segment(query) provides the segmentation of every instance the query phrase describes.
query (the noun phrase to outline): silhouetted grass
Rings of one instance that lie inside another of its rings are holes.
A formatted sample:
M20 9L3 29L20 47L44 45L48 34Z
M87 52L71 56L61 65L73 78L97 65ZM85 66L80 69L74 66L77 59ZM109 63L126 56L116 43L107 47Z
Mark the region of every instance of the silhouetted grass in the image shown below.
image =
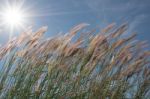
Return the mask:
M87 26L87 24L80 24L70 30L68 34L63 35L59 35L51 38L44 38L42 37L47 28L43 27L33 34L31 29L23 33L21 33L18 37L11 40L6 44L0 48L0 58L1 62L0 77L0 99L149 99L150 95L150 72L149 61L150 51L145 50L147 45L147 42L141 42L135 39L136 35L137 34L133 34L128 37L123 36L127 29L127 26L124 24L118 28L114 27L114 24L111 24L100 32L94 35L94 29L86 33L79 33L83 36L77 36L77 40L73 42L73 37L76 36L79 31Z

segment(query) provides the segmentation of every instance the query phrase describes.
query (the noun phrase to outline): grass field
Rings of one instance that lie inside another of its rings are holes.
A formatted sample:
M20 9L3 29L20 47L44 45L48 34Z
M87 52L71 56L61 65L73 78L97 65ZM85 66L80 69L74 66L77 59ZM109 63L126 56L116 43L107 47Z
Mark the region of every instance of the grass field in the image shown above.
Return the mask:
M126 23L117 28L114 24L111 24L102 30L98 32L94 29L86 32L81 32L84 27L86 29L87 24L82 23L73 28L65 35L61 34L54 37L48 38L44 38L43 35L47 30L47 27L40 28L37 32L33 32L30 29L25 32L21 33L17 38L12 39L7 43L0 48L0 59L1 63L0 76L0 99L150 99L150 69L149 65L150 57L150 51L146 50L147 44L145 41L140 41L136 40L136 34L133 33L128 36L123 36L128 29Z

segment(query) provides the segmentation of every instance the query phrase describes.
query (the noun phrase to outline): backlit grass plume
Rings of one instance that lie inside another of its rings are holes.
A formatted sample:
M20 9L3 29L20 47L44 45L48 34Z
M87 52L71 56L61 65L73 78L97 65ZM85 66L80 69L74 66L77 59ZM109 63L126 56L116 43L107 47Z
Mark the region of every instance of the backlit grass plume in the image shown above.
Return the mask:
M31 29L30 29L25 32L20 34L18 37L11 40L0 48L0 62L1 60L0 69L0 99L128 99L149 99L150 95L150 56L150 51L146 50L147 43L136 40L136 34L132 34L127 37L125 34L128 26L124 24L117 28L112 24L111 24L102 30L97 33L94 33L98 30L91 30L84 32L81 30L88 25L83 23L73 28L65 35L61 34L54 37L48 38L44 38L43 35L47 30L47 27L40 28L37 32L33 33Z

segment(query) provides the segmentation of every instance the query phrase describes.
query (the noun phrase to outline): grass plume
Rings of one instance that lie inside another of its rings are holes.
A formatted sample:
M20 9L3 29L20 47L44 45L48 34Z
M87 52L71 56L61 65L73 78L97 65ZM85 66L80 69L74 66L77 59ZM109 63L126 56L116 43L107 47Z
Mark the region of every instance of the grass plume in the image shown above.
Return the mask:
M6 44L0 48L0 58L1 62L0 77L0 98L3 99L69 99L128 99L126 98L135 99L148 99L150 96L150 66L149 68L150 51L144 49L148 43L137 41L136 38L136 33L128 37L123 36L127 29L127 25L125 24L117 28L114 23L110 25L94 35L93 30L86 33L79 33L84 36L77 36L77 38L74 42L74 37L84 28L89 25L84 23L78 25L70 30L67 34L63 35L59 35L51 38L43 38L43 34L47 31L47 27L40 28L37 32L33 33L31 29L30 29L25 32L21 33L18 37L11 40Z

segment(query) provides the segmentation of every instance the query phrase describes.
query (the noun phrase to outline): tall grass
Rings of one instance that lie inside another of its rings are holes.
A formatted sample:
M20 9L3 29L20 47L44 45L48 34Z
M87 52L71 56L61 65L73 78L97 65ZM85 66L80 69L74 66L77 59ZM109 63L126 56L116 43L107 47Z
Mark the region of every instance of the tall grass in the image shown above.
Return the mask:
M146 50L147 43L136 40L136 34L132 34L127 37L122 35L126 34L127 27L126 23L117 28L114 24L111 24L96 34L93 30L83 33L80 32L80 31L88 25L83 23L71 29L68 34L62 35L58 35L54 37L50 38L44 38L43 35L46 31L48 27L43 27L33 34L31 28L25 32L20 34L18 37L11 40L6 44L0 48L0 58L1 62L0 77L0 99L149 99L150 95L150 66L149 68L150 51ZM81 36L76 36L79 32ZM78 39L74 39L75 36Z

